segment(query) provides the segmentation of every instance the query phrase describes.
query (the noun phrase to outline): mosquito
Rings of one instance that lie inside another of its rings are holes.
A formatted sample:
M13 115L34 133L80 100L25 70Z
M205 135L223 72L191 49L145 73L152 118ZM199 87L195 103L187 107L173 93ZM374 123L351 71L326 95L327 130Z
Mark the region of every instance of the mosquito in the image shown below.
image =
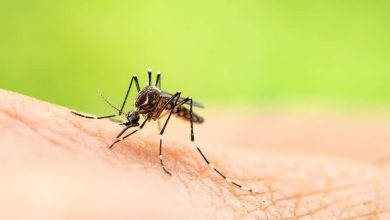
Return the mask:
M202 104L196 102L190 97L182 98L180 90L173 94L161 90L161 72L157 72L157 77L154 85L152 85L152 70L148 68L148 84L141 90L137 76L133 74L124 99L121 108L119 109L112 104L103 96L102 97L107 104L118 111L116 114L98 117L86 115L71 111L75 115L89 119L104 119L117 117L122 115L126 117L126 119L118 124L124 126L121 132L117 135L115 141L109 146L109 150L113 148L115 144L124 140L143 128L147 122L159 120L168 115L163 126L160 131L159 152L159 156L161 168L169 175L173 175L164 167L162 147L163 149L163 134L172 115L176 116L190 122L191 141L205 162L210 167L221 177L231 184L242 189L252 192L258 192L258 191L237 183L218 170L207 158L195 142L193 123L203 123L204 119L193 112L193 107L204 108ZM134 103L135 110L125 113L124 108L131 89L134 82L138 93L137 94ZM138 128L129 133L125 134L127 130L134 127ZM141 117L141 115L144 119L142 123L139 122Z

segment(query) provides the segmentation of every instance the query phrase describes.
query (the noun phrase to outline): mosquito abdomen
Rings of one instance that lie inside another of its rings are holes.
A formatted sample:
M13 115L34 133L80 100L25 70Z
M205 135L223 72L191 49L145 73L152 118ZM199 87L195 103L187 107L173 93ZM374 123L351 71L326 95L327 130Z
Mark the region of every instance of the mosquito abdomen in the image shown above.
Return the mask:
M180 107L175 108L173 112L176 116L186 120L190 121L191 116L190 111L190 110L183 106L178 106ZM198 115L193 112L192 114L192 118L194 123L200 123L204 122L204 118Z

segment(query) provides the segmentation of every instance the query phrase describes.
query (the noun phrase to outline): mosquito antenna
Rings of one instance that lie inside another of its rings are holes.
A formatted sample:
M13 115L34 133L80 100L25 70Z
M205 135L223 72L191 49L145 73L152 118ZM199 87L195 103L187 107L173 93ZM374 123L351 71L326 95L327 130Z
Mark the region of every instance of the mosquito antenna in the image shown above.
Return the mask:
M98 92L102 99L111 107L119 112L120 112L119 108L118 108L114 105L104 96L100 90L98 90ZM123 114L122 112L121 114Z
M152 73L152 69L150 67L148 70L148 86L152 85L151 84Z

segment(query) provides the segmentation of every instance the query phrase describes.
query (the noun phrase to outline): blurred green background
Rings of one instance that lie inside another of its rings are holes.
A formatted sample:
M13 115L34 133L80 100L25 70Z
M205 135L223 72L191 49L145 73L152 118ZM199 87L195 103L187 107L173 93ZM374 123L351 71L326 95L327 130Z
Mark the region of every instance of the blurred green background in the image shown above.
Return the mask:
M279 1L272 0L252 1L95 1L2 0L0 7L0 87L80 110L94 113L107 112L107 108L96 92L99 88L117 104L121 101L132 74L136 73L145 85L147 67L151 67L154 71L161 70L163 74L163 86L165 90L173 92L180 90L207 105L231 104L258 105L277 103L332 103L336 105L351 103L370 105L390 104L390 1L381 0Z

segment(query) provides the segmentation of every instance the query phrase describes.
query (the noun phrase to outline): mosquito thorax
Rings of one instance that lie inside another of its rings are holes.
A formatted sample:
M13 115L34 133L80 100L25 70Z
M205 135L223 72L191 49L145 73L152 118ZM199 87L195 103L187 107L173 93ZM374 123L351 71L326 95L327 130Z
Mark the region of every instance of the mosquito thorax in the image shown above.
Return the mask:
M153 110L156 104L157 104L160 97L161 91L156 87L152 86L148 86L146 87L138 93L138 94L135 101L135 107L138 109L142 112L150 110Z

